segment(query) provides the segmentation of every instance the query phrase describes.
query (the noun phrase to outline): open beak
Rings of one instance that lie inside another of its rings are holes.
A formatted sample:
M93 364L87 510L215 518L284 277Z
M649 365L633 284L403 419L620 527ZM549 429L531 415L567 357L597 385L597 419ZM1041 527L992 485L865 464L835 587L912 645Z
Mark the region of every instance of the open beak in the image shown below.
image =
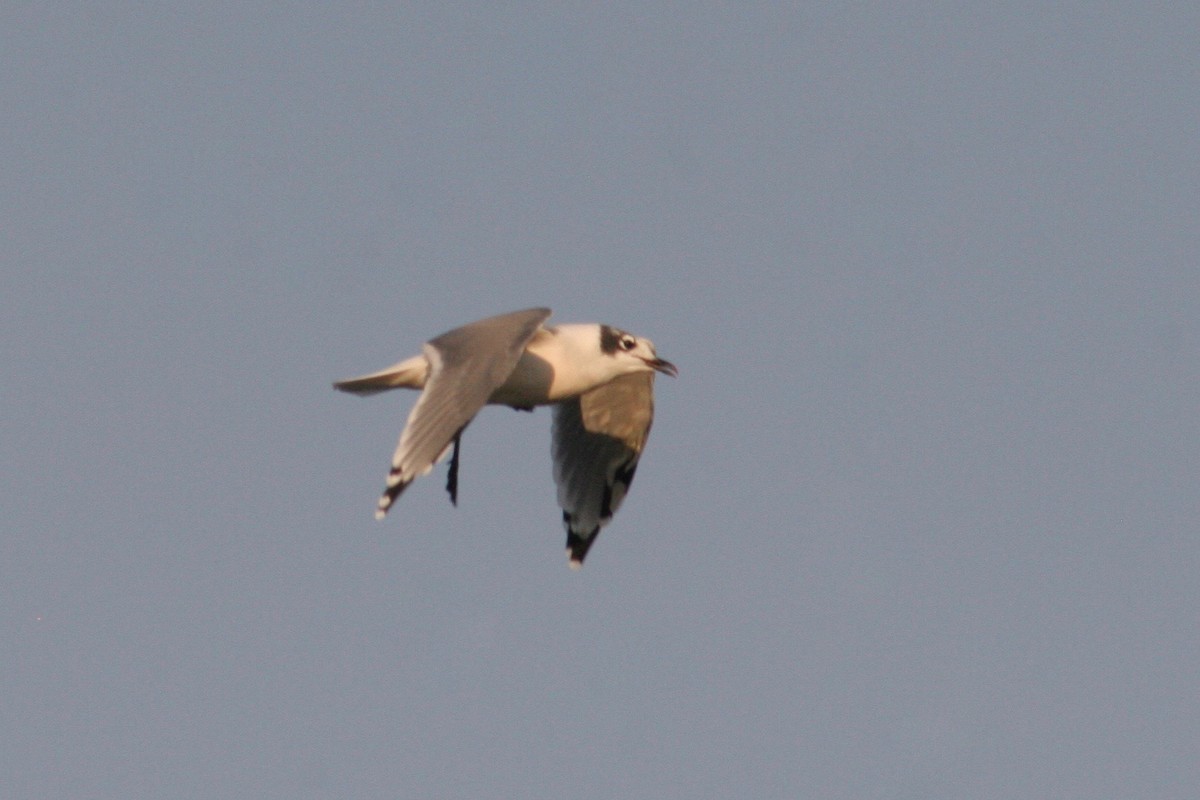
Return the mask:
M645 363L657 371L672 377L677 377L678 371L676 367L670 362L657 357L653 359L645 359Z

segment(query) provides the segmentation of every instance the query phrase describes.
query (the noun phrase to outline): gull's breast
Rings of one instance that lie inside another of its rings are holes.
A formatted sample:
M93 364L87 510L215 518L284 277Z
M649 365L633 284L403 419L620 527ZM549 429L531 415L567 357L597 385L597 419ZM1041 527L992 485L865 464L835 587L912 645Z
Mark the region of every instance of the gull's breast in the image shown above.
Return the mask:
M546 359L532 353L527 349L522 355L506 381L492 393L488 400L488 404L506 405L518 408L529 408L558 401L553 392L555 370Z

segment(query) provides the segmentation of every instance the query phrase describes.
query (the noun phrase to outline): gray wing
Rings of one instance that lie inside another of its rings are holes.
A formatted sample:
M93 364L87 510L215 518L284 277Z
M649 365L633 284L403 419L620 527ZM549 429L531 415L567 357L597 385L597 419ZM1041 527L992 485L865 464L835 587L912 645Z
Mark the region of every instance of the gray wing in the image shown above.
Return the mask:
M429 341L422 350L430 366L424 389L410 414L394 455L385 490L379 501L376 517L381 519L411 481L428 472L447 451L493 392L507 380L529 341L551 313L549 309L538 308L492 317L452 330Z
M553 411L552 455L560 505L567 534L567 552L572 568L579 568L602 527L609 522L623 500L633 479L653 418L653 373L637 373L626 375L573 399L556 404Z

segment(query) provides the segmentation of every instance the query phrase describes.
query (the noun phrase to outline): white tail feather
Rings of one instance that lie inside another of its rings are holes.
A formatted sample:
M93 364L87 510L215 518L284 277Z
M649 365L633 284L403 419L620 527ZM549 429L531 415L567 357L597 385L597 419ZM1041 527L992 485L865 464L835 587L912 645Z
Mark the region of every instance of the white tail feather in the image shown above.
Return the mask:
M428 362L424 354L407 359L378 372L334 383L336 389L361 396L367 396L392 389L403 388L420 389L424 387L428 371Z

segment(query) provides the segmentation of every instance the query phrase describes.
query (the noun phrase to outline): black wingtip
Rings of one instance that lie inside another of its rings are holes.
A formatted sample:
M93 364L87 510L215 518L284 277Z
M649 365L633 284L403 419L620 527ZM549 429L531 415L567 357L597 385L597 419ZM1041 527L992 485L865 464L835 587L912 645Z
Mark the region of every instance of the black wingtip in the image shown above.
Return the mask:
M393 469L389 474L389 480L377 504L375 515L376 520L383 520L395 502L412 481L399 480L393 484L391 478L397 474L397 470Z
M600 528L598 527L585 537L581 536L573 531L568 530L566 549L571 569L577 570L581 568L588 552L598 536Z

